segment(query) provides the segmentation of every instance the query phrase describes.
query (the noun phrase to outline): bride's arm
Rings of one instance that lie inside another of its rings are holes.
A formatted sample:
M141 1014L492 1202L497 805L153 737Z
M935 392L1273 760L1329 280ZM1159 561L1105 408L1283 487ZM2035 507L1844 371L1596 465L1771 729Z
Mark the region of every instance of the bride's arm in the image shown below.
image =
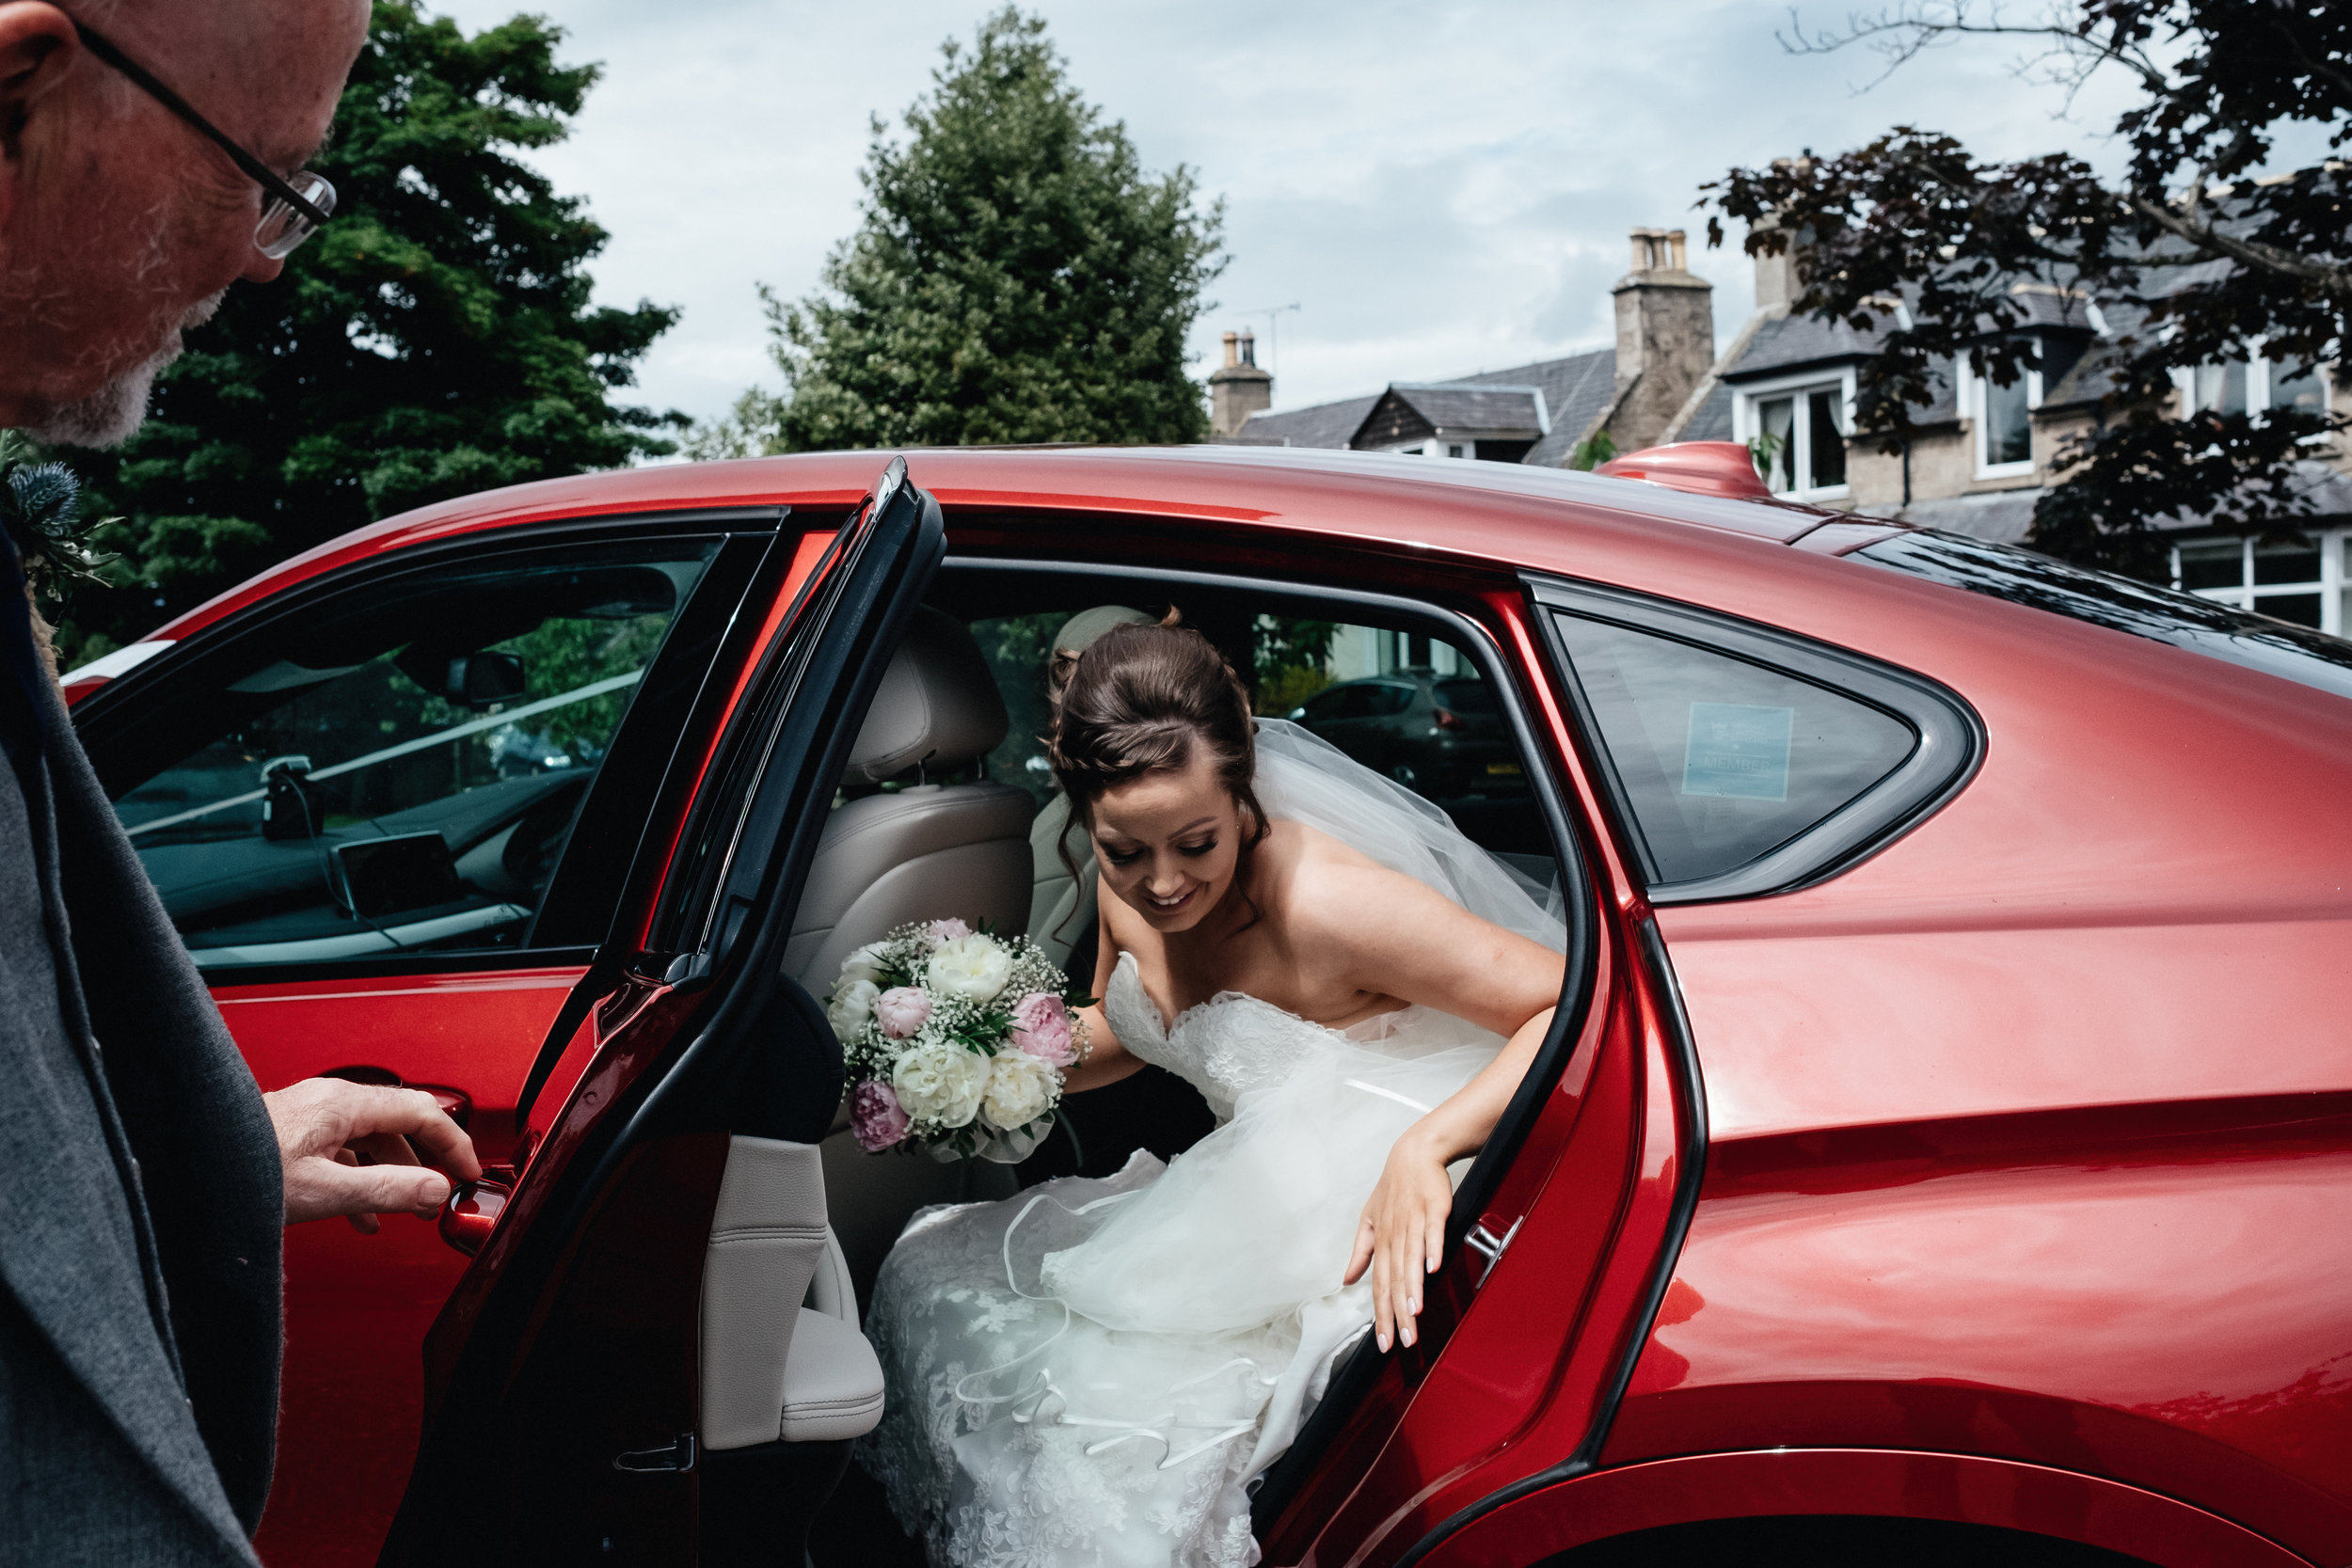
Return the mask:
M1065 1073L1064 1093L1075 1093L1104 1086L1131 1075L1147 1064L1122 1048L1109 1025L1100 999L1106 993L1119 953L1110 930L1107 910L1098 898L1097 963L1090 992L1099 1000L1077 1012L1085 1025L1089 1047L1087 1060Z
M1467 1085L1410 1127L1391 1148L1379 1181L1364 1209L1345 1283L1373 1274L1375 1336L1384 1352L1394 1339L1414 1343L1423 1278L1438 1267L1453 1195L1445 1166L1483 1148L1550 1027L1565 972L1562 956L1479 919L1419 882L1377 867L1334 867L1327 875L1301 879L1293 930L1336 960L1359 988L1461 1017L1506 1037L1504 1049ZM1365 922L1358 912L1368 908L1391 911L1378 922Z

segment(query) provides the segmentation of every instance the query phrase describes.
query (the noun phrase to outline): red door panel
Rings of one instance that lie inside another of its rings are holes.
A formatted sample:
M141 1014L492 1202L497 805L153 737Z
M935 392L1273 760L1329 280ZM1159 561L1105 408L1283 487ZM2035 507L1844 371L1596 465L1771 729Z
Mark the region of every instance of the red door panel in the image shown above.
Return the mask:
M363 1236L339 1221L294 1227L286 1236L286 1340L277 1477L257 1544L266 1561L312 1568L373 1563L399 1501L421 1420L423 1338L469 1260L441 1242L433 1222L388 1215L378 1235ZM581 969L562 968L222 987L215 1000L264 1091L346 1068L379 1069L405 1082L455 1088L472 1101L469 1129L485 1162L507 1159L515 1139L514 1092Z

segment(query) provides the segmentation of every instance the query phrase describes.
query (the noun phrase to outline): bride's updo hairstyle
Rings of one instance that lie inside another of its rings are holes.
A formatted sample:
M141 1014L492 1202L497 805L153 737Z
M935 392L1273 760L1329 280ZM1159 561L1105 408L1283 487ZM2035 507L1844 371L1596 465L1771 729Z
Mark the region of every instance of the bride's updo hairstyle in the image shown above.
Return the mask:
M1104 792L1152 772L1183 770L1204 752L1239 809L1244 854L1267 835L1267 817L1255 794L1254 726L1248 692L1217 648L1171 610L1158 625L1115 625L1079 653L1057 650L1051 673L1054 721L1047 756L1082 829L1092 830L1094 806ZM1077 872L1064 843L1061 857Z

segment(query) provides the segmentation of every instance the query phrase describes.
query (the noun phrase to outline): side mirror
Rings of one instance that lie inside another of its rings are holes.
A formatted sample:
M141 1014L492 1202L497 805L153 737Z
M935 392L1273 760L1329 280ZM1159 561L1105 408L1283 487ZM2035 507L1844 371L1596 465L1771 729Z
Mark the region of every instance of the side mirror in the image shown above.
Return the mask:
M442 693L449 701L478 709L521 698L526 690L526 671L523 659L516 654L494 652L479 652L451 657Z

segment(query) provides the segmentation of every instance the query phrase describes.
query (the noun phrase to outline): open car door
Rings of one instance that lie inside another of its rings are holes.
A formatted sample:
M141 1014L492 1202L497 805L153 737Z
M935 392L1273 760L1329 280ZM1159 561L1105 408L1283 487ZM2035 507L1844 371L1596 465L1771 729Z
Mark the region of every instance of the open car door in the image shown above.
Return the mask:
M480 1251L426 1342L426 1421L415 1470L381 1561L440 1565L453 1550L502 1562L798 1560L800 1531L837 1478L847 1443L730 1443L710 1437L701 1369L706 1259L716 1212L730 1212L763 1160L769 1193L790 1189L792 1245L823 1244L822 1183L801 1180L840 1100L843 1059L823 1010L781 963L791 917L860 720L945 548L941 514L897 460L771 617L772 633L741 677L708 750L683 743L673 768L700 770L677 833L648 832L626 904L523 1094L526 1105L557 1053L592 1053L562 1109L520 1149L511 1186L459 1193L443 1230ZM772 1304L788 1337L800 1292ZM745 1497L757 1497L755 1540L746 1540Z

